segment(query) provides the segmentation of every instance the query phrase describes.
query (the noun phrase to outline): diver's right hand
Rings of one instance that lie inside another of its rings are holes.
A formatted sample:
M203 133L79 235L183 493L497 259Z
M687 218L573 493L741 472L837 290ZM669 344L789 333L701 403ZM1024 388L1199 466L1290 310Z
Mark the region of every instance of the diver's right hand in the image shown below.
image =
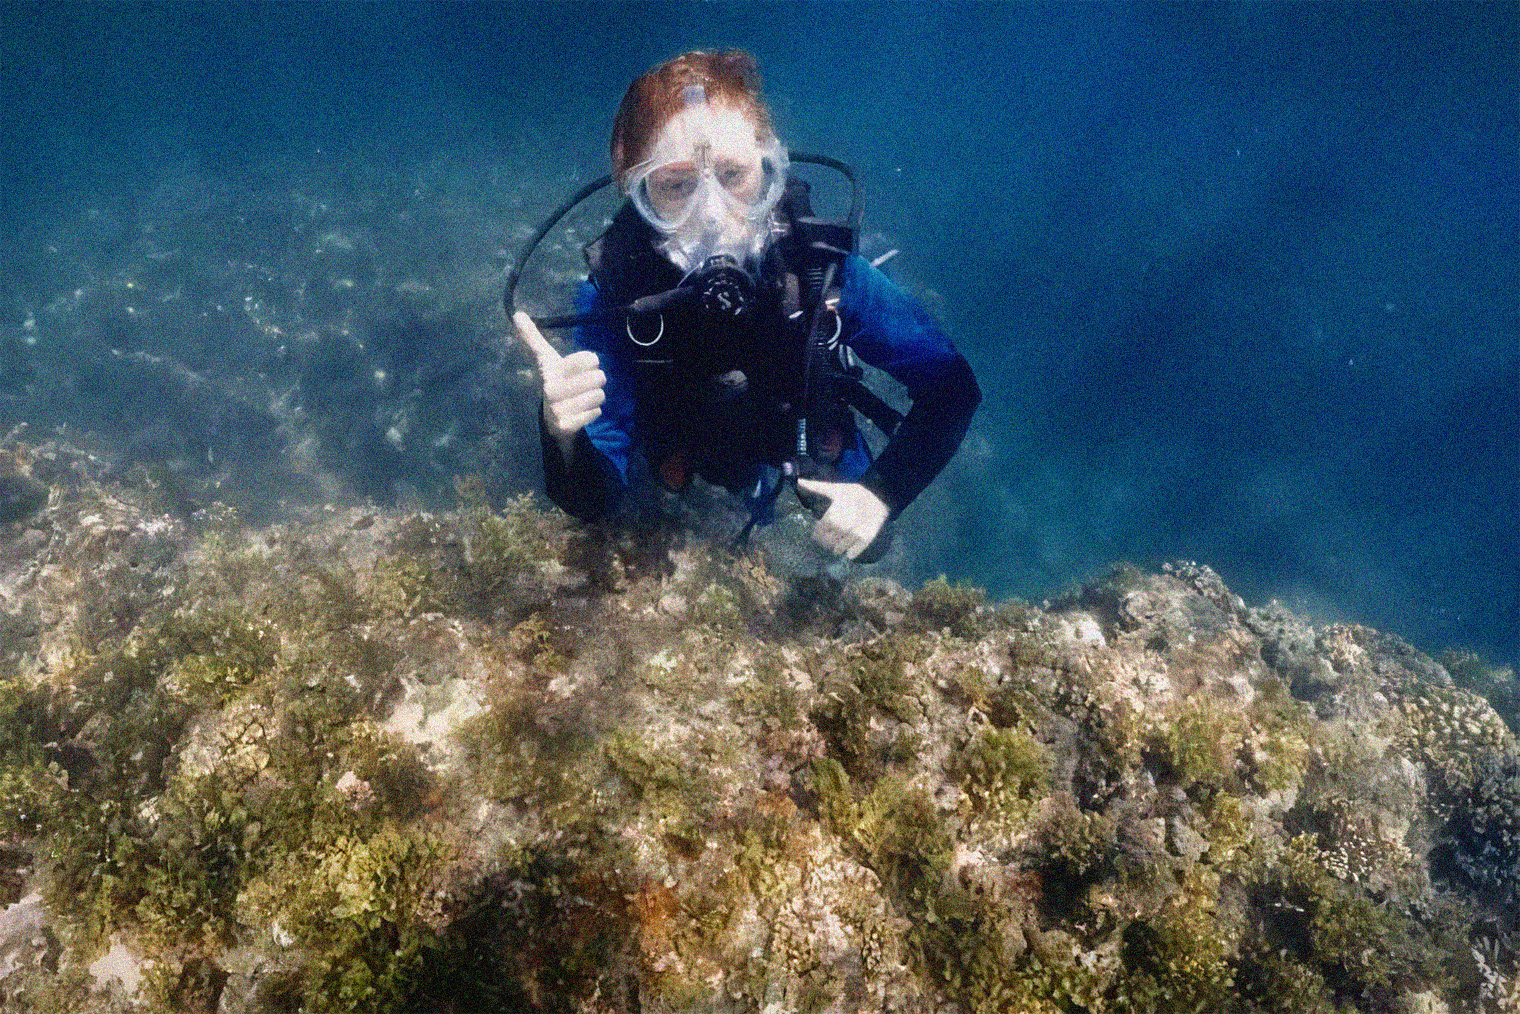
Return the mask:
M568 461L576 434L600 415L605 396L606 375L600 368L599 358L593 351L581 350L564 357L548 343L527 313L518 311L513 318L519 337L526 343L536 359L543 385L543 417L548 430L555 438Z

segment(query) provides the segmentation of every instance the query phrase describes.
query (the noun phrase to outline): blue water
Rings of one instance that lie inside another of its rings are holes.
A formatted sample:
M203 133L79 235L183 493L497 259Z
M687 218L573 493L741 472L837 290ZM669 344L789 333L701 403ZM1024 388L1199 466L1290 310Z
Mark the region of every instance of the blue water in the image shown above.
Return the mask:
M57 425L89 401L41 393L90 325L86 298L64 328L42 309L146 249L156 208L226 200L228 186L257 206L196 247L207 263L294 256L261 248L253 223L318 174L347 179L353 207L407 223L392 260L474 279L496 277L528 226L578 184L604 172L608 121L628 80L657 61L693 46L744 46L758 56L781 134L794 149L828 152L855 163L867 185L866 251L903 250L890 271L934 307L975 368L987 397L961 455L905 518L906 580L946 573L1002 596L1048 597L1114 563L1190 558L1210 564L1251 603L1277 597L1322 621L1351 620L1387 629L1432 652L1465 645L1512 663L1520 652L1520 9L1515 4L1353 5L527 4L3 5L1 339L37 364L0 375L0 426L33 416ZM197 335L182 317L172 343L154 328L105 330L149 352L182 353L193 368L233 375L248 354L248 333L230 325ZM365 171L417 180L417 199L449 202L435 238L392 191L379 211L363 195ZM536 443L508 439L507 473L524 488L534 483ZM489 320L484 309L451 325L466 346ZM69 269L50 267L43 248L82 249ZM513 407L500 417L521 429L531 414ZM404 393L374 394L377 416ZM348 483L384 499L391 484ZM406 463L377 453L401 477Z

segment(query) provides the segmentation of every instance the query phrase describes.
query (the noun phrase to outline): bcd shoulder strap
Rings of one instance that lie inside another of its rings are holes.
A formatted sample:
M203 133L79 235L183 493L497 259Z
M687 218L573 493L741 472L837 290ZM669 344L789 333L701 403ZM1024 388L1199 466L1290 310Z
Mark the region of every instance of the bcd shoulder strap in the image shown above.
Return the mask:
M656 247L657 237L653 229L637 212L631 202L625 202L604 232L582 249L592 281L607 302L613 305L626 305L641 297L670 290L681 284L681 271L660 253Z

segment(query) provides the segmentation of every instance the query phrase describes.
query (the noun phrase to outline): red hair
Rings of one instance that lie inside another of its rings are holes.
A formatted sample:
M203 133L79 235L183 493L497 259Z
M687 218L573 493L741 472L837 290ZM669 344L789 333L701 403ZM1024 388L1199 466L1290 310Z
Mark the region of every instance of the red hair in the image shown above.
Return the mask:
M627 170L645 159L660 128L683 107L683 89L694 85L704 86L709 103L731 107L749 116L756 123L757 141L773 136L770 114L760 95L760 80L755 58L741 49L718 52L694 51L672 58L635 79L625 93L614 120L610 147L613 172L620 185Z

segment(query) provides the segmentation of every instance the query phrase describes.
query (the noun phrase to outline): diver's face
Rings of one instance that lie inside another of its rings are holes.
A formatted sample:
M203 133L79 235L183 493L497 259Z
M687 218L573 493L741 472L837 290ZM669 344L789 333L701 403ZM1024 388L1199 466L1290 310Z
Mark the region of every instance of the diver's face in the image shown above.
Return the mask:
M672 223L686 221L694 212L719 224L724 219L739 220L764 197L765 177L761 164L767 152L757 139L756 121L735 108L702 104L682 108L664 125L643 165L642 193L657 220Z
M676 265L689 273L715 257L726 257L744 265L758 258L773 235L770 217L785 191L787 160L784 147L773 136L760 137L756 121L733 107L708 105L702 88L687 89L686 105L666 122L644 160L626 171L623 188L639 213L661 235L656 247Z

